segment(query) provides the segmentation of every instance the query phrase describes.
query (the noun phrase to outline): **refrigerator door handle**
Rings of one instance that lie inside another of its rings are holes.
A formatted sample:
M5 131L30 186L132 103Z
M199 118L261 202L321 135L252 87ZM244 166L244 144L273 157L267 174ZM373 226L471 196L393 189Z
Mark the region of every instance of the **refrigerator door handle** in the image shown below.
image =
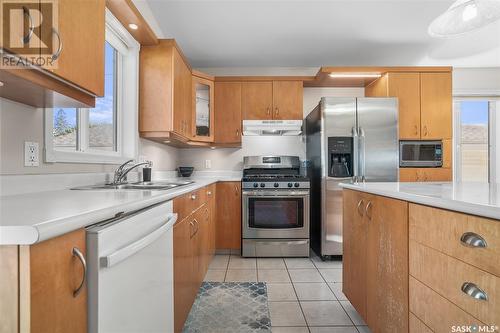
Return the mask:
M365 132L363 128L359 126L358 130L359 136L359 161L360 170L359 175L361 179L361 182L365 182L366 178L365 177L365 161L366 163L365 154L366 156L365 147Z
M354 183L358 183L359 179L358 175L359 173L358 167L359 163L359 141L358 130L356 127L352 127L353 145L353 181Z

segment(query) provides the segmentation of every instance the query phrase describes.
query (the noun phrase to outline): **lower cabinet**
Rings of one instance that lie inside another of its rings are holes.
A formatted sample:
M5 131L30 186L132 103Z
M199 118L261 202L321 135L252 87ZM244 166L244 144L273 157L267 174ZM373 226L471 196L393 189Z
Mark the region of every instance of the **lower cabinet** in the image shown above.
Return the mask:
M373 332L408 332L409 319L408 314L408 203L403 201L388 198L344 189L343 250L343 292L366 322Z
M241 201L241 182L219 182L217 185L217 206L216 235L216 249L241 249Z
M188 315L213 256L215 243L214 239L215 231L215 222L213 209L215 202L215 184L174 199L174 211L184 217L174 225L173 233L174 259L174 322L175 332L181 332Z

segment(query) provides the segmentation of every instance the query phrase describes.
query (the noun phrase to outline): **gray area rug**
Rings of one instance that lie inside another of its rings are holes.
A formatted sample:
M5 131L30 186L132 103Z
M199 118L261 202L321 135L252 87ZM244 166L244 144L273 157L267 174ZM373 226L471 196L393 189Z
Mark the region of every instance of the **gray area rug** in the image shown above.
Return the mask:
M266 283L248 282L235 283L225 282L203 282L185 324L183 331L185 333L207 333L260 332L267 333L271 332L271 323L268 305Z

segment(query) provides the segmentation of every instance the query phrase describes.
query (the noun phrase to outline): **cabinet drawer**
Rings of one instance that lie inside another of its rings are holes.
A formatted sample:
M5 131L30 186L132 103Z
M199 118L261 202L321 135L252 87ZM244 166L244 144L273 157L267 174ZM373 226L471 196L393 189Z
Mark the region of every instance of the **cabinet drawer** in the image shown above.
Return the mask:
M451 256L459 259L493 274L500 276L500 267L499 263L500 253L500 222L478 217L420 205L410 204L409 217L409 238L443 252ZM462 237L477 240L477 236L481 237L484 241L487 247L470 247L460 241ZM467 233L473 233L468 236Z
M453 326L485 325L471 315L467 313L414 278L410 276L409 285L409 299L410 311L414 314L428 327L435 332L451 332ZM410 332L420 333L420 331L417 332L410 330Z
M185 218L204 204L207 200L207 187L205 187L194 191L190 192L174 199L173 204L173 208L174 212L178 214L178 221L180 222Z
M500 321L500 278L479 269L424 245L418 243L414 241L410 241L409 255L410 261L409 267L411 275L476 318L490 325L498 324ZM469 283L469 289L478 293L483 291L487 299L483 300L472 297L461 290Z

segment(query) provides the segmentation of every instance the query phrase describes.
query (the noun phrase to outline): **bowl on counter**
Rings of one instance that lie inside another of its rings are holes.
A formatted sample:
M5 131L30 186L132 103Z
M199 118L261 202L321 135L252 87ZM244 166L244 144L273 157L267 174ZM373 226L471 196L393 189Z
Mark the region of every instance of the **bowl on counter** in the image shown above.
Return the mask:
M194 167L178 167L178 171L181 176L184 177L190 177L192 174L194 170Z

